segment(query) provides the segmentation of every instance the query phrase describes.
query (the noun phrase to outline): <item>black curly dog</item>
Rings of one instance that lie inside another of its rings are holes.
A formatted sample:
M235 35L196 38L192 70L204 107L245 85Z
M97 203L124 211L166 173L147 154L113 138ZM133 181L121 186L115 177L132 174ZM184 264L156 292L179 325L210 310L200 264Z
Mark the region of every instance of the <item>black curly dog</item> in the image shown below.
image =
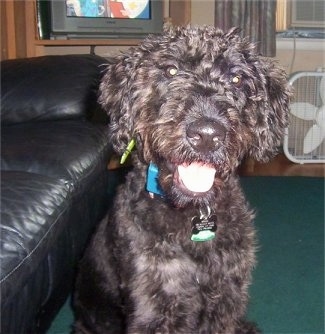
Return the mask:
M115 150L122 155L134 140L137 148L132 155L133 168L126 178L126 183L119 188L113 209L108 219L101 223L82 261L76 286L75 301L76 320L74 324L74 333L191 334L204 334L259 333L256 328L244 320L252 269L255 262L255 234L252 222L254 215L245 200L236 171L243 157L249 156L264 162L274 155L287 123L287 116L290 93L284 72L270 60L259 56L250 42L239 37L235 28L226 33L213 27L169 28L162 35L148 37L138 46L112 60L101 83L99 100L111 118L111 137Z

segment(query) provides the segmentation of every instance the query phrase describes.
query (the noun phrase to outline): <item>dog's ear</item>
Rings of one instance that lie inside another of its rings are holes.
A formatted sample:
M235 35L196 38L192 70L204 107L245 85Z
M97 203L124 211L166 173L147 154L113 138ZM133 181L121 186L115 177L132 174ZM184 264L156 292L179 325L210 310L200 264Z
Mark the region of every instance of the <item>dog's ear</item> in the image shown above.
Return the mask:
M117 153L122 154L133 137L134 126L133 125L134 117L132 114L132 108L130 98L130 89L132 78L133 69L135 68L137 59L127 54L124 54L110 60L105 74L100 85L99 92L99 102L110 118L110 139L114 149Z
M281 68L271 59L260 57L260 65L257 71L262 88L260 87L262 97L259 103L258 118L256 126L254 128L254 140L249 152L250 156L259 161L267 161L277 153L277 149L282 143L284 133L287 126L288 120L289 105L291 96L291 89L288 83L285 71Z

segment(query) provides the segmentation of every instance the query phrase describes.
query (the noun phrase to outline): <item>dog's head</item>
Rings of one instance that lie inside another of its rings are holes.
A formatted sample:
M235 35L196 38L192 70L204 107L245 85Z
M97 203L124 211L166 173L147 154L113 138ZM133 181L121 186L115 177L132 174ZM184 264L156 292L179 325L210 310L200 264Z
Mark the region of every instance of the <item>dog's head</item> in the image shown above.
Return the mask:
M285 73L275 65L273 61L261 57L255 52L254 45L239 37L235 28L225 33L213 27L191 28L171 28L158 36L150 36L138 47L132 49L114 59L108 67L100 88L100 101L111 118L111 139L116 151L122 155L131 139L136 139L138 157L144 164L154 163L160 168L159 179L164 191L171 194L176 202L180 205L189 201L207 201L214 196L218 183L226 181L229 174L233 172L245 155L249 155L256 159L265 161L273 156L282 137L287 121L287 116L290 94Z

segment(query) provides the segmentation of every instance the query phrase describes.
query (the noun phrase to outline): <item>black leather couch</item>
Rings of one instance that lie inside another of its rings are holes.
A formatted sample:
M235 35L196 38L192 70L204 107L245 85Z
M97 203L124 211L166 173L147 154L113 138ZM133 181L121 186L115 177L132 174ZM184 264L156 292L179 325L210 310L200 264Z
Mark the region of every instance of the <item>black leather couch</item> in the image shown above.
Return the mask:
M1 63L1 227L0 235L1 241L0 257L1 263L1 334L44 333L49 326L53 318L71 290L77 263L93 230L106 211L110 200L109 195L110 183L116 181L110 179L106 168L112 152L108 141L106 120L97 103L97 94L98 86L104 67L105 59L97 56L87 55L68 55L64 56L48 56L25 59L8 60Z

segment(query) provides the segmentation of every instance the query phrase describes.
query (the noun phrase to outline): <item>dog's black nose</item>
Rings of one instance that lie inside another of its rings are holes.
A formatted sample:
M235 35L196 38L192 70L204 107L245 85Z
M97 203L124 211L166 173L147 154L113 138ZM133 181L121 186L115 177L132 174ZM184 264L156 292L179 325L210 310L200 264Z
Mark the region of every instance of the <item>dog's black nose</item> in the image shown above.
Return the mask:
M187 139L193 148L199 151L204 151L217 150L222 144L225 139L226 135L226 128L218 122L210 119L203 119L192 122L189 126L186 131Z

